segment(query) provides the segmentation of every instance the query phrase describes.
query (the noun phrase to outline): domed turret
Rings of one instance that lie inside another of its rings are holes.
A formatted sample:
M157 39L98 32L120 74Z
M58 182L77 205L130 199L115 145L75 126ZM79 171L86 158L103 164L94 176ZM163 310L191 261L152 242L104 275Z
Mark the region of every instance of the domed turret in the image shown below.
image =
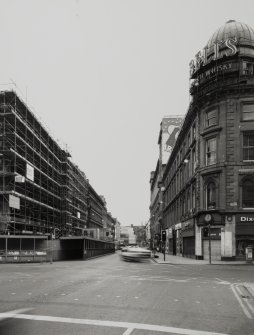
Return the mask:
M254 56L254 31L251 27L244 23L238 22L234 20L228 20L225 24L215 31L209 40L206 46L208 58L214 51L214 44L222 43L230 39L235 41L238 46L240 55L249 55ZM240 47L246 47L244 49Z
M214 67L214 61L216 61L216 65L224 63L232 60L232 58L245 60L250 58L254 59L254 31L251 27L244 23L238 22L234 20L228 20L225 24L215 31L202 51L198 52L195 57L195 59L190 62L190 76L192 79L197 77L200 72L206 71L210 67Z
M234 20L229 20L222 26L214 32L214 33L209 40L207 44L208 49L209 48L213 47L214 43L221 41L224 41L230 38L234 38L236 37L240 44L249 44L254 45L254 31L251 27L244 23L238 22Z

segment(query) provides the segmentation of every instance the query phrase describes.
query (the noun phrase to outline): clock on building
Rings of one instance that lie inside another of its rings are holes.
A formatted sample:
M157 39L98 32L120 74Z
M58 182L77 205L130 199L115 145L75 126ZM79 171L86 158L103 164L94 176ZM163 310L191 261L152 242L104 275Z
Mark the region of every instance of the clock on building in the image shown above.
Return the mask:
M210 214L206 214L204 218L204 219L206 223L210 223L212 219L212 215Z

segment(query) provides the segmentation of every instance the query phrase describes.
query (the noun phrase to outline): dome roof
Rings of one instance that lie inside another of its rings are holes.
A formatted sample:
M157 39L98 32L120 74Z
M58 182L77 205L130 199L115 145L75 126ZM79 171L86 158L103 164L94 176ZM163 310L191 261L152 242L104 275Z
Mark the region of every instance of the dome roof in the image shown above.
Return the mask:
M235 21L236 20L230 20L225 23L225 24L215 31L209 40L206 47L207 47L208 51L209 52L213 47L214 43L227 40L228 38L232 38L236 37L239 44L240 45L249 45L254 46L254 31L251 27L244 23Z
M251 27L244 23L238 22L234 20L229 20L222 26L214 32L214 33L209 40L207 44L207 48L209 49L213 47L214 43L218 42L223 40L224 41L228 39L228 38L232 38L236 37L240 45L245 44L250 45L254 45L254 31Z

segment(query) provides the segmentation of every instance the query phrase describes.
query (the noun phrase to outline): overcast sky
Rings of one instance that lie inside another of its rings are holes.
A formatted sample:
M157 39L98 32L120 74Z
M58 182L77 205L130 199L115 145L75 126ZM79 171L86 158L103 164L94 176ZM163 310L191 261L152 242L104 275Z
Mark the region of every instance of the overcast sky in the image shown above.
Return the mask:
M0 89L4 90L9 82L15 82L17 91L50 130L54 137L67 145L72 155L72 159L87 176L97 193L105 196L108 211L124 225L147 223L149 216L150 189L149 185L150 171L155 169L159 151L157 144L161 119L167 115L185 115L189 102L189 63L196 53L203 48L214 31L231 18L248 24L254 28L254 1L224 0L217 1L181 0L51 0L0 0L1 7L0 14Z

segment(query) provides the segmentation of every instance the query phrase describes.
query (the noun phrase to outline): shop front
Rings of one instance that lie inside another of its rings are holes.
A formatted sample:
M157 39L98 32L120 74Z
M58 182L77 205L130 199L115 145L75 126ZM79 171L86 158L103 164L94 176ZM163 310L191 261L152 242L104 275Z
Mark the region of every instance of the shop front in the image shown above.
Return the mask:
M168 250L168 254L175 255L176 255L176 232L174 228L174 226L167 229L167 238Z
M236 258L237 260L241 260L246 258L246 248L251 245L254 250L254 214L253 212L251 213L246 213L236 214L236 229L235 233L236 237Z
M204 259L208 260L211 255L211 260L222 260L222 240L221 236L223 231L225 227L224 217L223 217L217 212L212 213L204 213L200 215L197 219L196 232L195 240L196 246L195 254L197 259Z
M182 234L183 252L183 256L186 257L195 258L195 229L194 220L192 219L185 221L182 224Z

